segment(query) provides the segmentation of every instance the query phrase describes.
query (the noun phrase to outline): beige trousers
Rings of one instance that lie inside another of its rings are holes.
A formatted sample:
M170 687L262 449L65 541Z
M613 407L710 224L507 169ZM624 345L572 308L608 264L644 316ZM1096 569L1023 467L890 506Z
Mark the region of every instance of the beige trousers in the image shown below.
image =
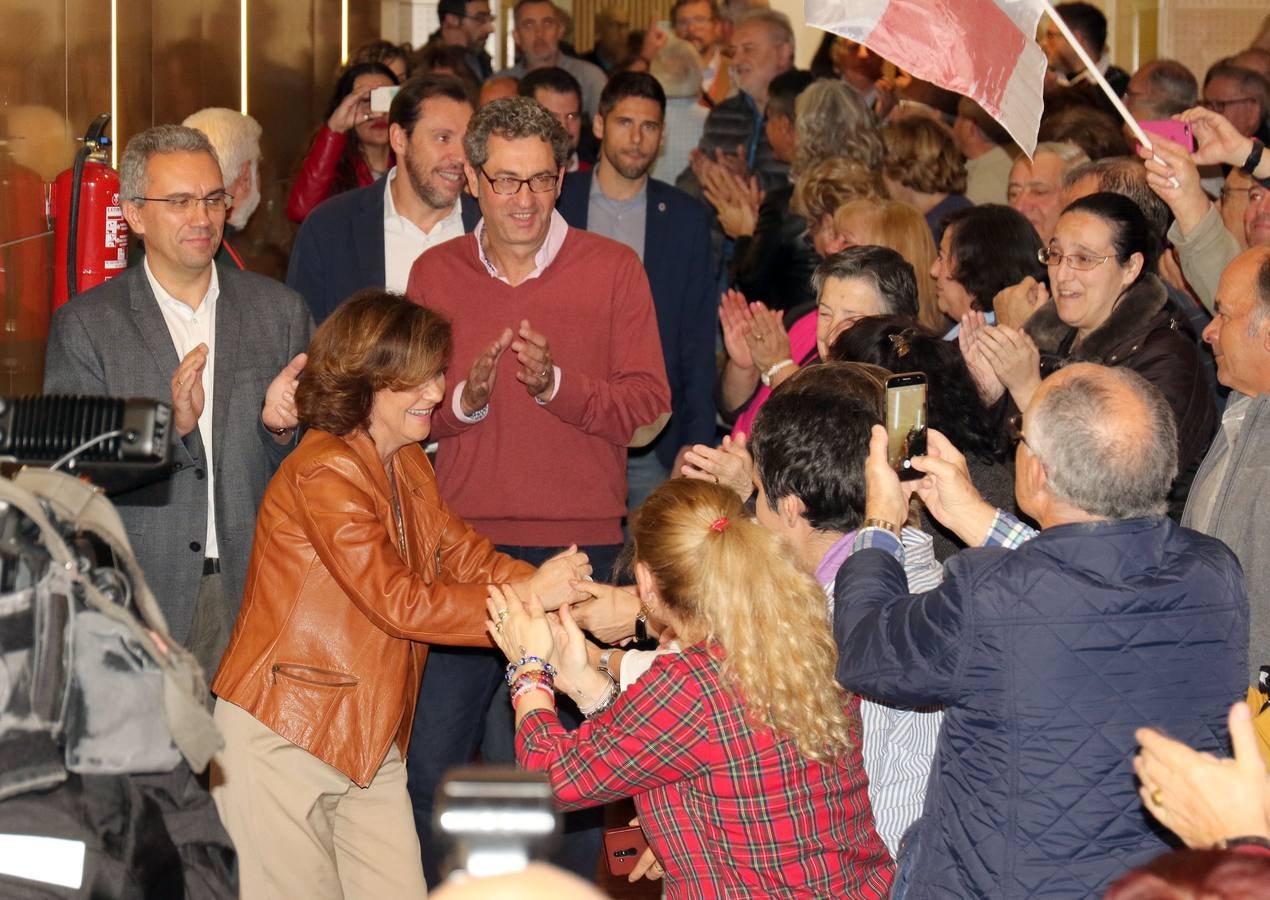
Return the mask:
M221 819L238 852L241 900L386 900L390 898L423 898L427 892L420 857L420 848L406 786L406 768L394 744L367 789L360 788L339 771L282 738L239 707L218 698L213 715L227 745L214 760L210 789Z

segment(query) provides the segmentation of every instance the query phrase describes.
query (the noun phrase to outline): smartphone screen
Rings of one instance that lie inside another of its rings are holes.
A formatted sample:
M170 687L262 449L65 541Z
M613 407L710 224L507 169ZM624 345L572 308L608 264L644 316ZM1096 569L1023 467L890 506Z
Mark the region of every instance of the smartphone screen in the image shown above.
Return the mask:
M919 372L892 376L886 382L886 425L888 432L888 462L902 480L918 478L923 474L912 468L909 462L912 456L925 454L926 445L926 377Z

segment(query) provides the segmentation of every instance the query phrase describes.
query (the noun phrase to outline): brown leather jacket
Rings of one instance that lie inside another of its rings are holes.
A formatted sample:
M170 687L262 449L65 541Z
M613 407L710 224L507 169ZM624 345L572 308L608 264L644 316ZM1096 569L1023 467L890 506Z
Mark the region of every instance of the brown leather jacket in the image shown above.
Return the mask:
M428 644L491 646L485 632L487 583L524 580L534 569L502 554L447 509L438 494L434 473L420 446L410 445L397 452L394 462L407 546L404 564L400 553L386 472L369 437L361 431L342 437L311 429L270 482L260 508L244 596L236 626L211 689L217 696L244 709L273 731L365 786L370 783L394 739L404 758Z

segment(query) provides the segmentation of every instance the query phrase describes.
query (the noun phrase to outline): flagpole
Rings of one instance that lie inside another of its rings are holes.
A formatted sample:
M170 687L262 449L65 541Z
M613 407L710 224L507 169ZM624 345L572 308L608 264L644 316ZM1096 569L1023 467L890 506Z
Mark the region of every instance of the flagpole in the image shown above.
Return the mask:
M1084 64L1088 73L1098 84L1139 141L1150 150L1152 144L1146 133L1124 105L1121 99L1111 87L1104 76L1078 39L1055 9L1049 0L1041 0L1048 15Z

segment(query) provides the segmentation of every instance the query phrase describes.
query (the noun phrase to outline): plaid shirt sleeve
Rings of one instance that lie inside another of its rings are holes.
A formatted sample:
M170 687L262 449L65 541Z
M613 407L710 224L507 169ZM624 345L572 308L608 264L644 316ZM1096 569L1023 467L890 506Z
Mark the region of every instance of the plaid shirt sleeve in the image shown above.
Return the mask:
M1015 549L1035 537L1039 532L1004 510L998 509L982 546L1002 547L1008 549Z
M630 796L664 784L687 778L705 769L709 736L701 682L679 655L659 657L651 670L621 695L609 710L586 722L576 731L566 732L554 711L534 710L525 717L517 732L517 759L522 768L548 773L558 804L565 809L583 808Z

